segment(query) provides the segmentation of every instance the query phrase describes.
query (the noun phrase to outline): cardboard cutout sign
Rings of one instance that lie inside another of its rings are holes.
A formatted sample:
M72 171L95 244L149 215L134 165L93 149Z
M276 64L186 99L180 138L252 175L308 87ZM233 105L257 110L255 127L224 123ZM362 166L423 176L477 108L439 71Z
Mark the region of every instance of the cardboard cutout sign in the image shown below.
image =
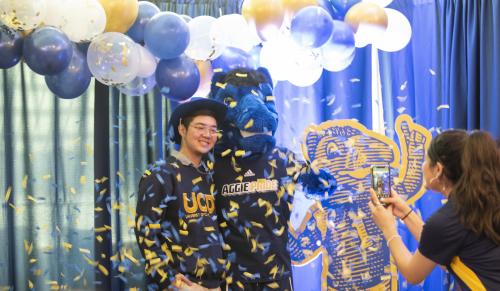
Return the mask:
M400 195L405 195L409 204L414 203L425 191L422 182L423 178L422 165L425 159L425 150L428 146L432 137L428 130L412 121L409 115L399 115L395 124L399 145L391 139L368 129L355 120L342 120L328 121L317 126L311 126L306 130L303 149L305 157L308 161L315 161L322 167L327 167L337 180L338 187L335 193L322 202L314 203L308 210L298 230L291 228L290 247L293 264L302 267L320 257L322 261L321 290L350 289L378 290L397 289L397 270L391 262L390 254L382 234L372 220L368 207L370 183L370 167L390 165L393 186Z

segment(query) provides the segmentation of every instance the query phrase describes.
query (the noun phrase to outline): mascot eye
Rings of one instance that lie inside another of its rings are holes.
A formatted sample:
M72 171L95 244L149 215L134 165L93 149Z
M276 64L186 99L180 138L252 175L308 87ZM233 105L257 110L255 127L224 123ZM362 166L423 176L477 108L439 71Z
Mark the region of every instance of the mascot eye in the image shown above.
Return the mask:
M231 97L226 97L224 98L224 102L227 106L228 105L235 100Z

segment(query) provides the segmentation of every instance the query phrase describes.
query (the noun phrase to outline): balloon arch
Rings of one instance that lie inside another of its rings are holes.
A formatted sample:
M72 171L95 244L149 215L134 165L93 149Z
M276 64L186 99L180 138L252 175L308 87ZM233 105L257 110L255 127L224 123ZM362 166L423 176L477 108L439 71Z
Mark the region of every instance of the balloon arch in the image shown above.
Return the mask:
M411 36L411 27L405 16L396 10L385 8L393 0L244 0L239 14L224 15L217 18L209 16L191 17L170 12L163 12L154 4L148 1L124 0L3 0L0 4L0 68L5 69L12 67L22 60L35 72L44 76L48 87L56 96L68 99L77 97L87 90L92 77L104 84L117 87L123 94L137 96L148 93L157 85L164 96L179 101L185 100L194 95L204 96L208 93L211 76L214 70L229 70L235 67L267 67L275 81L287 81L297 86L310 86L318 80L324 70L341 71L348 67L355 57L356 48L370 44L379 49L387 51L397 51L406 46Z

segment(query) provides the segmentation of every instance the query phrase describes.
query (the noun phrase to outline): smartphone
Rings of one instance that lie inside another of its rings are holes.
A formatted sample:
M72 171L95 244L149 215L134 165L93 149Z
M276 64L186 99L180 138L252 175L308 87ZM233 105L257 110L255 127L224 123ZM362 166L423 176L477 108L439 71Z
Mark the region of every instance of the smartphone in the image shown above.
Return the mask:
M377 195L378 199L390 197L391 182L390 167L389 165L385 166L371 166L371 175L372 187ZM385 203L381 203L382 205L387 206Z

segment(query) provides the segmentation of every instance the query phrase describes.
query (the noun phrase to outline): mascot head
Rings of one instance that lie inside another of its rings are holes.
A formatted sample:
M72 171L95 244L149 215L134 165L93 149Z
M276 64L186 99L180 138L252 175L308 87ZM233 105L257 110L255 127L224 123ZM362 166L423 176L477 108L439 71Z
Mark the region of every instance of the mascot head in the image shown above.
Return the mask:
M228 109L225 121L222 125L223 136L218 146L218 150L223 151L228 148L234 150L245 150L245 157L257 156L270 150L275 147L275 141L274 134L278 125L278 116L274 100L272 82L269 72L265 68L260 68L256 70L239 68L228 72L218 72L214 74L211 86L210 98L225 103Z

